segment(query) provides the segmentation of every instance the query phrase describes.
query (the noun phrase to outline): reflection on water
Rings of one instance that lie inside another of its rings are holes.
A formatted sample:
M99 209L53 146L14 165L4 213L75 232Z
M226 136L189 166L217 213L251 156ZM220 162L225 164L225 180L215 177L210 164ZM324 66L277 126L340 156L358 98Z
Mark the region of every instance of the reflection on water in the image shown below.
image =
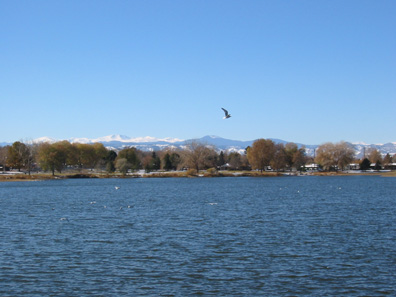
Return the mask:
M131 296L146 295L185 296L189 295L238 296L294 296L298 295L325 296L374 296L395 295L396 240L396 224L395 179L376 177L310 177L240 178L198 178L75 180L11 183L0 183L0 296Z

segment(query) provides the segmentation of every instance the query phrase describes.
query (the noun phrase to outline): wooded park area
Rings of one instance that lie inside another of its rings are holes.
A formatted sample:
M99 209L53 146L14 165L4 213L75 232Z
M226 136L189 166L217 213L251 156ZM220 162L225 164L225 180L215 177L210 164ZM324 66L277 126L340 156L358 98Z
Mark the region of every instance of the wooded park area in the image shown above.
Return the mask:
M0 147L0 168L3 173L9 170L15 170L22 171L28 174L32 172L50 172L55 176L55 172L78 171L86 169L109 173L118 172L124 175L128 173L143 169L147 172L153 171L194 170L198 172L202 170L232 170L285 171L304 171L306 164L316 163L320 170L329 171L347 169L351 163L359 163L359 169L368 170L372 164L376 164L378 170L387 164L396 163L396 155L392 156L388 155L382 156L378 150L372 150L361 160L355 159L355 150L345 142L323 144L318 147L314 157L307 157L304 146L299 148L295 143L277 144L268 139L257 139L251 147L247 147L244 153L217 151L215 147L195 141L187 143L184 149L153 151L149 152L139 150L133 147L126 147L118 151L104 147L101 143L88 144L74 143L67 141L61 141L53 143L27 143L18 141L8 146Z

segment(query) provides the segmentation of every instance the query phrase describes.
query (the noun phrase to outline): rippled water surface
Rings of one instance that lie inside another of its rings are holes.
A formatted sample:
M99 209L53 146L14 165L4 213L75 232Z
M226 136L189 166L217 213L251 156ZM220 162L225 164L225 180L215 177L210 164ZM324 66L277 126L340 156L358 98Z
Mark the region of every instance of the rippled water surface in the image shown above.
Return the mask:
M0 183L0 296L228 296L396 296L396 179L367 176L351 177L212 178L122 179L90 179L31 182Z

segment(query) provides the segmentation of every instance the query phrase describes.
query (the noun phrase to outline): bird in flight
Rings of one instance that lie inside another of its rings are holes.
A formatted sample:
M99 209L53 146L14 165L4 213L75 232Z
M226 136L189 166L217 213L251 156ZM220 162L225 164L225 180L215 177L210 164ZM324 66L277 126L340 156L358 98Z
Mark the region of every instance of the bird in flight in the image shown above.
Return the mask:
M226 109L222 108L220 108L224 111L225 115L223 119L226 119L231 117L231 116Z

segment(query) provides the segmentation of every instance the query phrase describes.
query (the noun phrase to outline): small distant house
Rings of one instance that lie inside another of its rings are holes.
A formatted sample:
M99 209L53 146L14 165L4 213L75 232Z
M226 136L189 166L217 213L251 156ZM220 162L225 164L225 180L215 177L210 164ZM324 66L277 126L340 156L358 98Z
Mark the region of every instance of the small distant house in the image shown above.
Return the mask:
M307 164L301 167L307 171L318 171L319 169L319 165L314 163L310 164Z
M396 170L396 163L389 163L385 165L384 168L384 169L391 170Z
M229 163L226 163L220 166L219 167L220 170L229 170L231 166Z
M0 164L0 173L4 171L9 171L10 169L10 168L6 166L4 168L4 165Z
M375 163L371 163L370 166L370 168L376 170L380 170L384 168L378 163L379 164Z
M348 168L346 169L351 170L359 170L360 168L360 164L356 163L352 163L347 166Z

